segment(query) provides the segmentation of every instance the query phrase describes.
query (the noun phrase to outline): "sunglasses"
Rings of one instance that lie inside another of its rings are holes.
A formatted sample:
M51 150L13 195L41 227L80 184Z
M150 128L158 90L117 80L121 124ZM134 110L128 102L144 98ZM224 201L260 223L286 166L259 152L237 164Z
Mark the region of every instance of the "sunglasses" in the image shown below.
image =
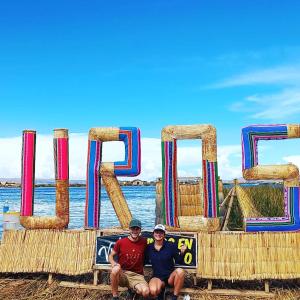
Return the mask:
M165 234L165 232L161 230L154 230L154 233L159 234Z

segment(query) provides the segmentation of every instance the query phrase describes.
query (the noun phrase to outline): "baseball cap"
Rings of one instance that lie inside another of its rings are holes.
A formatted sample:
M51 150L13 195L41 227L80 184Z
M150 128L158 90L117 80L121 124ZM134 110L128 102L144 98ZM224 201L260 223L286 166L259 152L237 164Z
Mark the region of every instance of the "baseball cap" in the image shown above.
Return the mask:
M129 228L136 227L142 228L141 221L137 219L133 219L130 221Z
M157 226L156 224L153 230L153 231L158 230L165 232L166 232L165 226L161 224L157 224Z

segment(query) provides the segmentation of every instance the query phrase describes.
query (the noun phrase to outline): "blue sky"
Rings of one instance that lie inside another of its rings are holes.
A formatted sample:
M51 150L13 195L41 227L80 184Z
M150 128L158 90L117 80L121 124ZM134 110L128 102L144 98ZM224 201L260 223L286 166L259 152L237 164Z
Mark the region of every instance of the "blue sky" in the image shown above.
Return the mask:
M20 152L20 137L23 129L35 129L40 136L49 137L54 128L68 128L76 146L73 151L86 151L86 135L91 127L135 126L140 128L144 142L144 178L155 178L160 172L160 153L156 146L162 128L167 125L192 124L212 124L217 128L219 152L219 168L223 177L238 177L241 169L240 131L242 127L252 124L298 123L300 114L300 46L299 1L143 1L3 1L0 5L0 98L1 102L0 167L0 177L18 177L19 171L17 164L12 173L13 155ZM300 166L299 140L261 143L260 156L263 162L276 164L290 161ZM183 148L181 161L182 175L198 175L200 168L194 157L201 154L199 144L180 142ZM73 178L85 178L85 162L77 166ZM45 166L40 166L42 174L36 173L43 178L48 176L45 158ZM76 164L78 160L86 160L86 152L80 156L70 162Z

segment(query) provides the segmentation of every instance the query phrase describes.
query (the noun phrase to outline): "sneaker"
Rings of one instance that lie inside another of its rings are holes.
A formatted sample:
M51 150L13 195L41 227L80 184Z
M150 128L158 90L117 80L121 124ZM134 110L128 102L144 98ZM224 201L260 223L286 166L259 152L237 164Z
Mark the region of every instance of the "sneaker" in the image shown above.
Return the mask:
M172 296L172 300L177 300L178 298L179 297L173 294Z
M158 296L157 295L157 300L165 300L166 290L167 289L163 288Z
M129 300L135 300L137 298L137 294L134 290L130 289L128 289L127 295L126 299Z

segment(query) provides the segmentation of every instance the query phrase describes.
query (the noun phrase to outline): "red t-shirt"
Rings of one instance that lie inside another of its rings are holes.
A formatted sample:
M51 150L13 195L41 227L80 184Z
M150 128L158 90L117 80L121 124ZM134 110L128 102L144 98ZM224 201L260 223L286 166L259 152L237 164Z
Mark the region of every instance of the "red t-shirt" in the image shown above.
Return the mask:
M144 255L147 244L147 240L142 237L136 242L131 241L128 237L119 240L115 243L113 250L117 253L118 257L118 262L123 270L131 271L143 275Z

